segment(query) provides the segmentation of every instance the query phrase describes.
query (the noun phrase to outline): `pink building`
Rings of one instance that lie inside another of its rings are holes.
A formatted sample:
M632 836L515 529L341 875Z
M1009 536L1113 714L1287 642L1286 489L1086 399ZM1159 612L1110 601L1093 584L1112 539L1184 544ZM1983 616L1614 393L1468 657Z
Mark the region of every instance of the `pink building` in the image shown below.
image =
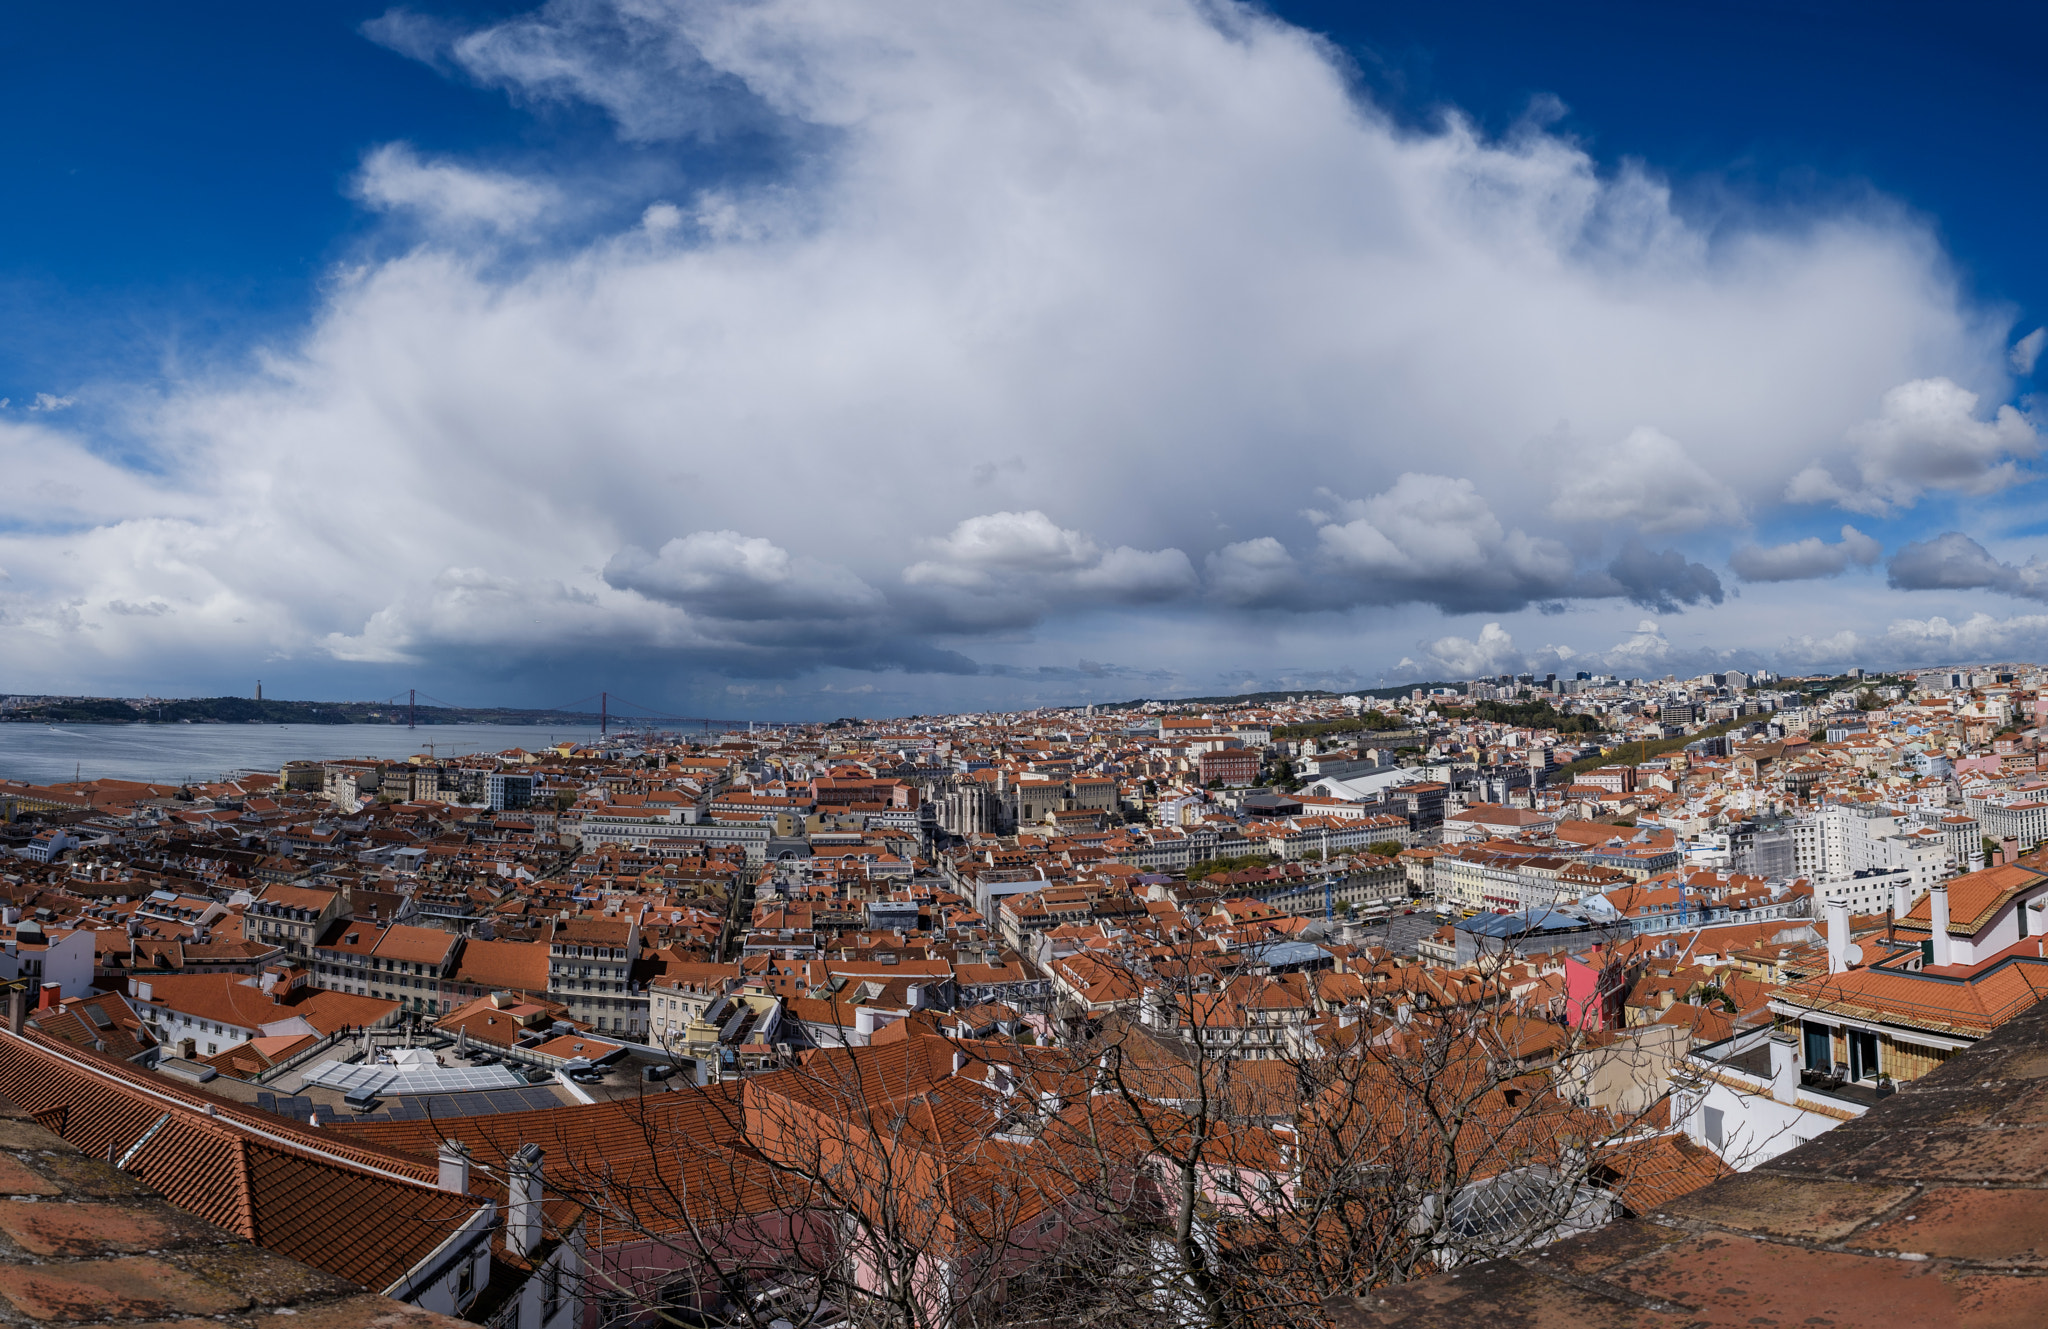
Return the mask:
M1600 1030L1620 1027L1623 1020L1622 1004L1628 987L1626 970L1615 951L1597 944L1582 954L1567 955L1563 961L1566 992L1565 1019L1574 1028Z

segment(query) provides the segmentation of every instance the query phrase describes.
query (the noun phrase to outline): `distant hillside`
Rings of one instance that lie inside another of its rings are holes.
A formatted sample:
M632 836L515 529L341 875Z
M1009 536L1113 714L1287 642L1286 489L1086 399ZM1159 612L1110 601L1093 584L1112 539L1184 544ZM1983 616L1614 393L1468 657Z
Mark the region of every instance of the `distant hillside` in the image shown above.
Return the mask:
M407 707L384 702L318 702L234 697L149 701L135 699L16 696L0 715L0 721L54 724L154 723L359 724L407 724ZM596 713L489 708L468 709L421 705L416 712L417 724L586 725L598 722ZM626 722L615 716L613 723L623 728Z
M1257 705L1284 702L1290 698L1333 698L1349 696L1389 700L1407 696L1416 688L1427 690L1442 687L1462 688L1463 684L1440 681L1432 681L1372 688L1356 688L1338 692L1316 689L1300 689L1269 691L1219 696L1168 698L1145 698L1097 705L1097 711L1113 711L1138 708L1148 704L1183 706Z

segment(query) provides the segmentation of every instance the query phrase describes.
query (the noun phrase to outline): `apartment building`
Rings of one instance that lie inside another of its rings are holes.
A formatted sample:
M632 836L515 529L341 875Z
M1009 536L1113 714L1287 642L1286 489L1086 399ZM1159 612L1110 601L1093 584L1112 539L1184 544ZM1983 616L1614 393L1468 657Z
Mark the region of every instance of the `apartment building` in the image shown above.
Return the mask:
M641 949L638 918L572 918L555 924L548 946L548 997L569 1007L573 1018L598 1031L638 1038L644 1037L648 1027L649 999L632 974Z
M279 883L267 884L243 912L244 937L280 947L290 955L307 957L332 923L347 911L341 891Z
M1442 844L1450 845L1500 837L1541 837L1553 834L1559 819L1553 814L1480 802L1445 817L1442 830Z
M311 950L310 967L314 984L339 992L397 1002L405 1012L439 1016L466 999L460 986L453 981L464 942L459 936L438 929L403 925L382 926L345 919L329 924L326 932Z
M562 826L576 835L585 851L606 844L630 845L659 853L681 852L693 842L717 848L741 846L751 867L765 863L773 828L759 823L729 823L701 820L696 807L624 807L607 805L589 808L563 820Z
M2024 849L2030 850L2048 838L2048 801L2044 799L2042 790L1996 790L1968 801L1969 810L1975 814L1983 836L1999 841L2014 840Z
M231 974L162 975L129 981L129 1002L167 1053L189 1059L202 1059L258 1039L278 1039L285 1045L304 1038L329 1039L346 1027L379 1027L395 1021L402 1006L396 1001L352 995L315 987L303 966L277 964L254 976Z
M1815 881L1820 888L1878 873L1906 872L1917 897L1954 870L1952 843L1945 830L1923 824L1881 803L1833 804L1791 821L1795 871Z

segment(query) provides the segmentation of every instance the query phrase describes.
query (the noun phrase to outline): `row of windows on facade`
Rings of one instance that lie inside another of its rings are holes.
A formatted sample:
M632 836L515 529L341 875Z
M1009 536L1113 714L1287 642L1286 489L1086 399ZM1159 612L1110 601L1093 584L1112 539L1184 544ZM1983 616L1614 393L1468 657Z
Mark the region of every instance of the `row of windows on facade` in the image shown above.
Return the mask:
M373 970L414 974L435 974L440 972L440 966L411 962L394 961L384 957L370 956L358 961L351 961L359 968L367 968ZM320 972L340 972L339 966L331 969L323 965Z

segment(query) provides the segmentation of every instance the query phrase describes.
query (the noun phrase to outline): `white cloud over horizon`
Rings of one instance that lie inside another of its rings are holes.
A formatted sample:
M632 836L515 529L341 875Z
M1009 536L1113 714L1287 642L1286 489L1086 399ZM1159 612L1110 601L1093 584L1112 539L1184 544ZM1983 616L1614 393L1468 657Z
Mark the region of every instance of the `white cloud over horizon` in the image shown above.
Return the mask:
M1640 605L1664 624L1577 644L1590 658L1660 660L1678 618L1709 620L1755 651L1714 567L1766 582L1872 562L1851 535L1729 552L1787 494L1887 516L1935 496L1985 496L2022 481L2039 436L2006 398L2018 360L1999 315L1966 299L1929 231L1897 211L1829 206L1781 226L1680 216L1667 186L1642 167L1605 170L1575 143L1528 126L1491 141L1457 118L1411 132L1361 100L1340 59L1313 36L1249 8L1168 0L1122 5L553 2L483 29L396 10L368 28L384 45L532 105L593 104L638 144L767 133L799 146L787 171L639 201L635 223L592 241L550 231L575 192L560 179L370 144L352 194L413 228L409 247L337 269L315 324L246 373L188 382L126 421L147 455L131 466L43 416L27 434L0 423L0 453L79 495L22 501L0 538L0 660L21 679L132 678L142 662L278 660L365 670L429 667L573 675L594 657L659 678L779 677L833 667L956 674L1099 653L1198 679L1260 665L1263 634L1286 632L1293 657L1382 670L1411 648L1381 634L1388 613L1499 614L1500 635L1438 633L1440 666L1507 658L1517 615L1602 604L1601 622ZM1889 617L1840 625L1871 641Z
M1872 566L1882 555L1881 543L1850 525L1842 526L1839 541L1830 543L1816 536L1767 548L1748 543L1732 551L1729 564L1738 577L1750 582L1776 582L1808 580L1838 575L1852 566Z
M1845 485L1821 464L1809 465L1788 484L1785 498L1798 503L1833 502L1849 510L1881 516L1916 504L1930 489L1985 496L2019 484L2030 478L2018 464L2039 454L2042 441L2033 423L2011 404L1998 406L1989 421L1978 418L1980 396L1943 377L1905 383L1884 393L1880 417L1860 422L1845 435L1854 450L1860 485Z

